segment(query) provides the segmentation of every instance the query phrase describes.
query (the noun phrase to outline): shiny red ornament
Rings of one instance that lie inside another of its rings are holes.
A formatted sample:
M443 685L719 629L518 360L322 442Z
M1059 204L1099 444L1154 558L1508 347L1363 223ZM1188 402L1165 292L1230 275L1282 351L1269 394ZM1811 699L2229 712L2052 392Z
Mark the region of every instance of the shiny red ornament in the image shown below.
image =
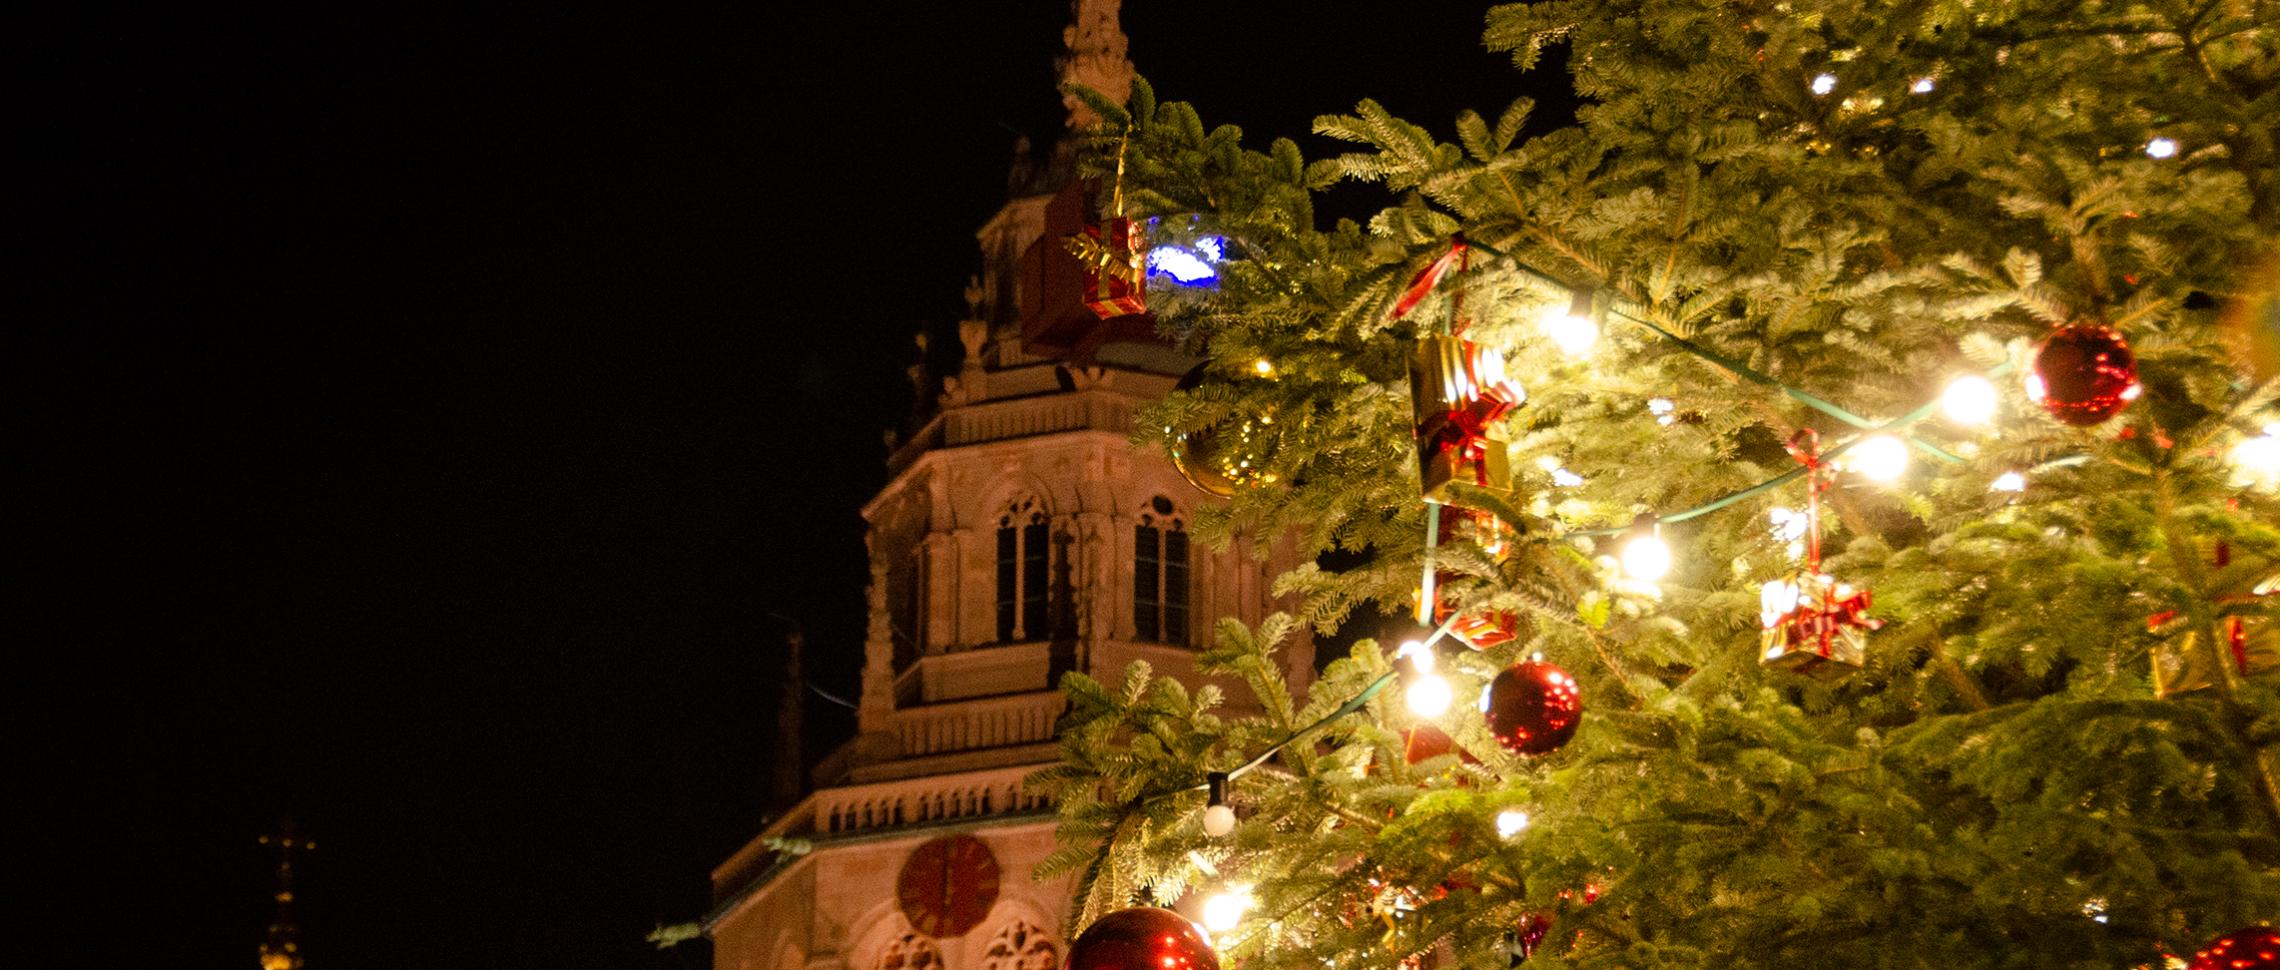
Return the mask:
M2280 933L2268 927L2253 926L2220 936L2195 952L2188 970L2280 970Z
M1220 964L1215 951L1195 924L1171 910L1149 907L1135 907L1107 914L1087 927L1071 944L1065 970L1219 970Z
M1582 713L1579 684L1561 668L1546 662L1533 660L1516 664L1499 673L1483 695L1482 706L1489 730L1504 747L1518 754L1543 754L1564 746L1574 735Z
M2142 393L2134 357L2122 335L2103 325L2082 324L2057 329L2037 348L2025 381L2025 395L2061 423L2082 427L2096 425L2114 416Z
M1547 936L1554 920L1551 913L1530 913L1522 916L1507 938L1515 964L1525 961L1538 949Z

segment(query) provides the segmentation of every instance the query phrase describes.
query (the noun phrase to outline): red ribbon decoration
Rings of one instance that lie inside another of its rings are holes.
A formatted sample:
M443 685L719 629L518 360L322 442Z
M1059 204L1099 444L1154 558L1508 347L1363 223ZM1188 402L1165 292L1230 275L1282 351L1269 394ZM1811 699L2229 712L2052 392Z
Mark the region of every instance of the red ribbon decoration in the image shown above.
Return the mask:
M1393 319L1398 320L1404 317L1426 298L1448 272L1466 258L1467 245L1459 234L1452 237L1450 250L1430 263L1415 275L1401 298L1396 304L1391 315Z

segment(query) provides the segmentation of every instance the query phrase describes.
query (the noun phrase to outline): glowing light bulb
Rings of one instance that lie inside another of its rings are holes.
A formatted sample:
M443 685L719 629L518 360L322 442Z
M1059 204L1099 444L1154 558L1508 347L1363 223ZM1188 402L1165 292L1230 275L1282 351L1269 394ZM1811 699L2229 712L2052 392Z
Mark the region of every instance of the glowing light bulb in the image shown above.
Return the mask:
M1941 395L1939 403L1943 412L1951 421L1968 426L1982 426L1992 421L1999 404L1998 391L1993 383L1980 375L1964 375L1953 380Z
M1666 426L1675 422L1675 404L1672 400L1665 398L1656 398L1648 400L1648 407L1651 414L1655 415L1658 424Z
M1446 712L1453 699L1453 692L1448 682L1440 676L1427 674L1419 677L1408 686L1404 696L1411 711L1420 717L1429 719L1437 717Z
M1812 81L1810 87L1812 93L1818 96L1825 96L1833 92L1837 82L1836 75L1829 73L1823 73L1816 76Z
M2155 137L2148 141L2144 149L2145 153L2150 157L2157 159L2166 159L2174 156L2178 153L2179 145L2175 140L2167 137Z
M1270 377L1274 375L1276 369L1273 363L1265 357L1254 360L1253 365L1254 372L1263 377Z
M1496 829L1500 838L1509 839L1526 829L1530 823L1530 818L1526 812L1514 809L1509 809L1499 813L1495 820Z
M1433 673L1437 665L1437 655L1421 641L1415 639L1404 642L1394 655L1397 660L1405 658L1409 660L1414 671L1420 675Z
M1989 485L1992 491L2017 493L2023 492L2026 486L2026 481L2022 473L2011 471L2000 475Z
M1223 933L1236 928L1253 904L1247 887L1227 887L1207 899L1202 910L1202 923L1207 930L1213 933Z
M1624 544L1619 554L1624 573L1629 577L1649 581L1658 581L1668 575L1673 562L1673 555L1670 548L1659 535L1659 528L1650 524L1647 529L1636 533Z
M1230 806L1222 804L1207 807L1202 818L1202 826L1206 834L1212 837L1225 837L1235 829L1237 821L1235 813Z
M2280 437L2268 433L2261 436L2242 440L2229 451L2229 458L2234 467L2234 479L2237 484L2261 486L2267 488L2280 486Z
M1908 446L1898 438L1888 434L1878 434L1866 438L1849 450L1847 456L1853 469L1872 481L1889 483L1896 480L1907 471L1909 463Z
M1930 93L1934 88L1934 79L1929 77L1915 79L1910 88L1912 93L1921 94Z
M1546 313L1539 324L1541 330L1567 357L1576 358L1588 355L1599 336L1599 329L1588 316L1579 315L1562 308L1555 307Z

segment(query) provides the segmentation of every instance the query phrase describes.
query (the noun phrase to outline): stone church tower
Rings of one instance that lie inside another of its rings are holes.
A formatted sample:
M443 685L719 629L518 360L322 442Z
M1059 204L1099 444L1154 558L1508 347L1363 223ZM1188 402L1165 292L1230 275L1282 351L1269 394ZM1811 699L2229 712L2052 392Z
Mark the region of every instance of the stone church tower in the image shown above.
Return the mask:
M1088 219L1091 194L1069 178L1066 150L1016 163L1010 202L978 232L984 270L968 297L972 312L958 329L965 355L959 372L942 378L938 405L888 459L890 482L864 508L870 557L869 618L857 735L815 771L817 789L712 873L716 905L706 922L718 970L1051 970L1061 962L1072 880L1033 881L1032 867L1054 849L1052 804L1022 789L1024 776L1054 761L1060 673L1076 669L1113 682L1134 659L1193 684L1193 658L1221 616L1254 623L1273 610L1271 578L1296 564L1288 547L1262 548L1240 538L1224 552L1188 541L1195 510L1210 499L1185 482L1162 454L1129 443L1135 410L1166 393L1194 362L1157 337L1145 314L1102 321L1080 303L1081 269L1060 242ZM1119 97L1131 82L1116 0L1076 0L1061 73ZM1285 671L1299 688L1312 679L1312 643L1288 646ZM1071 103L1071 124L1090 121Z

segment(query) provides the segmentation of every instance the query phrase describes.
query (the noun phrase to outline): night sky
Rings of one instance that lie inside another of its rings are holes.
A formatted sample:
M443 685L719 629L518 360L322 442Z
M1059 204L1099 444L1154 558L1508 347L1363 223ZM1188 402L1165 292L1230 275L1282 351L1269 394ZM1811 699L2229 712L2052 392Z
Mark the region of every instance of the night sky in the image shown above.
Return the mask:
M978 260L972 234L1001 202L1015 134L1052 135L1062 114L1052 87L1065 3L608 6L557 4L77 7L13 26L8 359L15 565L9 733L34 817L18 827L30 951L9 963L253 969L273 860L253 840L289 812L320 848L302 867L300 912L311 970L705 966L702 946L657 954L642 934L705 912L707 871L756 832L764 818L783 613L805 626L817 686L851 699L863 626L860 504L884 482L882 435L908 413L912 333L952 327ZM1195 100L1206 118L1331 152L1307 125L1368 95L1444 134L1458 108L1494 113L1532 84L1479 46L1480 10L1469 5L1128 2L1131 57L1166 99ZM814 701L820 746L843 737L852 719Z

